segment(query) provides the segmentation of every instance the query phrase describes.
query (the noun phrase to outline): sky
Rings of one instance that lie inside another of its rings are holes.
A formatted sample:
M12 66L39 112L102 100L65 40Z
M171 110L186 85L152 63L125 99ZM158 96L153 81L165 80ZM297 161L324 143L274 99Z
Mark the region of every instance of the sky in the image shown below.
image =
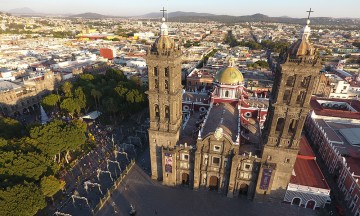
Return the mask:
M82 0L0 0L0 11L6 11L16 8L28 7L37 12L54 14L75 14L87 12L92 12L106 15L127 16L135 16L153 12L158 12L163 6L168 8L169 12L179 11L211 13L221 15L236 15L234 16L251 15L257 13L261 13L270 16L286 16L300 18L308 17L306 12L310 7L314 12L311 16L318 17L343 17L360 18L360 11L359 13L360 4L360 0L266 0L172 0Z

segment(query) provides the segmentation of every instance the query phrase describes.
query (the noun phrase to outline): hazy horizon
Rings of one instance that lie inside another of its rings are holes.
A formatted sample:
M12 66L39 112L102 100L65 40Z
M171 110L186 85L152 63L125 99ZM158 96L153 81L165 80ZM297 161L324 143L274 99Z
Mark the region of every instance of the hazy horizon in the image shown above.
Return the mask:
M263 0L256 1L245 1L225 0L219 1L209 0L205 2L198 1L194 2L190 0L175 1L173 0L162 0L155 3L148 0L142 0L126 2L125 4L117 0L64 0L60 1L52 0L13 0L0 3L1 10L6 12L13 9L27 7L38 13L55 14L77 14L91 12L105 15L120 16L137 16L160 11L163 6L170 12L180 11L187 12L209 13L219 15L230 15L237 16L250 15L258 13L270 16L287 16L297 18L304 18L308 16L306 12L310 7L315 11L311 16L316 17L355 18L360 16L357 10L360 6L360 1L347 0L343 0L340 5L330 0L320 0L314 1L306 0L294 2L282 0L267 1ZM352 7L345 7L350 5Z

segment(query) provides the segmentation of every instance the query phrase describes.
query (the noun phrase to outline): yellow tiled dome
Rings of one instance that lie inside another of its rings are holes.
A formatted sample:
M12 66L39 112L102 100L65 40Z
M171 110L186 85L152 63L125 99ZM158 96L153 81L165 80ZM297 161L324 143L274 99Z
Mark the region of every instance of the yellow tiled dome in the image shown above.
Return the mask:
M216 78L216 81L222 84L237 84L242 83L244 82L244 78L242 74L235 66L234 60L233 59L229 59L229 66L220 70L216 75L215 80Z

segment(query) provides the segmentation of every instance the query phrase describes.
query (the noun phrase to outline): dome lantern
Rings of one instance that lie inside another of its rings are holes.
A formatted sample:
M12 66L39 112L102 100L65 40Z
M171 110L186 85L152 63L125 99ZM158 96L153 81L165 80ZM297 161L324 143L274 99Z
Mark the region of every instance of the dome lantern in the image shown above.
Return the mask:
M216 82L220 83L221 84L233 85L238 84L242 84L244 81L243 75L242 74L236 67L234 58L230 57L228 61L228 66L222 69L217 73L215 78Z

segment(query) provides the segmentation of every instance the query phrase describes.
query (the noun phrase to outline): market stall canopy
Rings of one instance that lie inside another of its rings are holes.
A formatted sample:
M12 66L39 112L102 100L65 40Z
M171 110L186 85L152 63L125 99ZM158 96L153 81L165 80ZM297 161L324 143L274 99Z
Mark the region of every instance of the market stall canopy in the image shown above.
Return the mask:
M98 118L102 113L98 111L93 111L91 112L86 115L81 118L83 119L87 119L94 120Z

